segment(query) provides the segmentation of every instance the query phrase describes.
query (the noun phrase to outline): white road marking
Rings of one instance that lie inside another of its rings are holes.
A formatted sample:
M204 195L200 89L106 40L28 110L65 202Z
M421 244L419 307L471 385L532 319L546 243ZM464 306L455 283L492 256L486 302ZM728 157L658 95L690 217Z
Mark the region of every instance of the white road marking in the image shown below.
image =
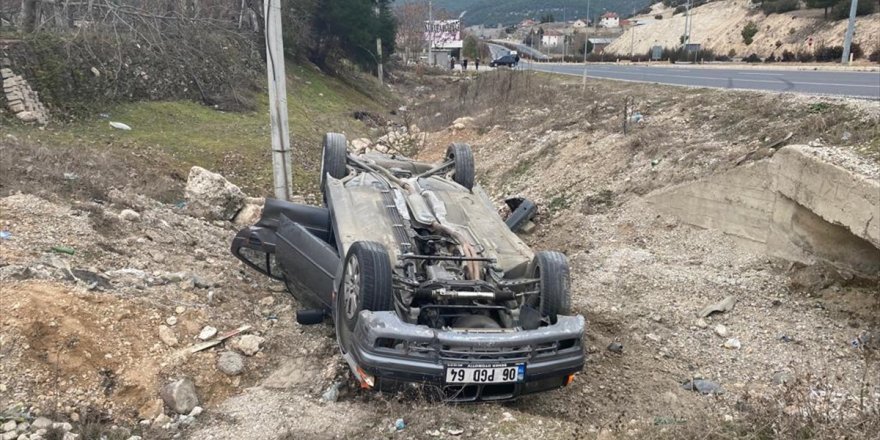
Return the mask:
M663 77L669 79L681 78L709 80L716 81L731 81L778 84L782 84L777 80L765 80L757 79L735 78L714 77L690 75L677 75L666 73L665 74L641 72L626 72L611 70L594 69L587 68L587 75L590 76L590 72L598 70L610 74ZM813 85L843 87L852 87L876 89L880 89L880 84L875 85L857 84L826 83L820 82L798 81L791 81L783 84L802 85ZM546 70L551 73L565 73L551 70Z

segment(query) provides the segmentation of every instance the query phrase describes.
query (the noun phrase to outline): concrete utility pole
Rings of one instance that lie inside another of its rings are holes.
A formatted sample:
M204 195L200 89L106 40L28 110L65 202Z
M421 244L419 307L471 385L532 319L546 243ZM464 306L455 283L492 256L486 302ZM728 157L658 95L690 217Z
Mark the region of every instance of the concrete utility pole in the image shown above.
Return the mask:
M855 28L855 20L858 0L852 0L851 3L848 26L845 37L844 47L841 62L843 64L848 64L850 61L851 45Z
M289 132L287 104L285 62L283 49L280 0L264 0L265 34L267 61L267 74L268 80L272 146L272 155L275 199L290 201L293 192L292 183L292 165Z
M381 37L377 36L376 38L377 56L377 74L379 85L382 86L383 84L383 73L382 52L382 48ZM374 11L378 19L381 12L378 2L374 9Z
M688 0L686 4L685 19L685 28L683 41L681 45L685 46L689 43L690 39L691 25L691 17L690 13L691 5L691 0Z
M586 87L587 69L587 50L589 39L589 30L591 22L590 15L590 0L587 0L587 8L586 12L587 18L587 23L585 31L584 52L584 68L582 78L582 92L584 92Z
M377 37L376 41L377 51L378 56L377 59L377 75L380 86L383 85L383 67L382 58L383 54L382 49L382 41L380 37Z
M429 29L428 52L428 62L431 66L436 65L435 60L432 56L433 54L433 33L434 27L432 11L432 3L433 2L429 1Z

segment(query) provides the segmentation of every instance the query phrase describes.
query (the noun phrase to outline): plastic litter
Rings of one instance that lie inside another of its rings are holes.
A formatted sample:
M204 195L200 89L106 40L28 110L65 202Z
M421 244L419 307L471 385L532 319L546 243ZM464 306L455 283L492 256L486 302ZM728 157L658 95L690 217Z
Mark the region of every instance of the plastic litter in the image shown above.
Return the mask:
M75 254L75 250L73 248L65 246L53 246L51 249L53 252L66 254L70 255L74 255Z
M109 123L111 127L122 130L127 131L129 131L133 129L128 125L120 122L110 121Z
M400 418L396 420L394 425L395 429L399 431L404 429L406 426L405 421L401 418Z
M9 239L12 237L12 233L8 231L4 230L5 231L0 231L0 239L8 240Z

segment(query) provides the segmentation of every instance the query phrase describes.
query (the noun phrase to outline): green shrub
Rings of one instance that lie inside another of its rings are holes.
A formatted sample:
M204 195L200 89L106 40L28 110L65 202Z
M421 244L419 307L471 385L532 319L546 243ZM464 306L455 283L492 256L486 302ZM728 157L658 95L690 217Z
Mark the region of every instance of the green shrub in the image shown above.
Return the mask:
M744 27L741 33L742 37L743 37L743 41L746 45L750 45L753 41L754 36L758 33L758 27L753 21L749 21Z
M769 14L789 12L795 10L799 9L799 0L779 0L771 1L767 0L769 1L764 1L761 8L765 14Z
M846 19L849 17L851 2L847 0L845 1L840 1L832 8L832 17L837 20ZM876 9L877 0L858 0L856 15L860 16L872 14Z

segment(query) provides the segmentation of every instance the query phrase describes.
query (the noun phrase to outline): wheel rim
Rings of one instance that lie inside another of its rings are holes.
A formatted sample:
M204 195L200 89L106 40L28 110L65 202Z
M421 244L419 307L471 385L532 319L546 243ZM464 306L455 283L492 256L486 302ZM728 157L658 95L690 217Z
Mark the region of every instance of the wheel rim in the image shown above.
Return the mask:
M356 256L352 255L346 265L346 273L345 278L343 303L345 311L345 316L350 320L354 318L358 313L358 309L360 289L360 280L359 263Z

